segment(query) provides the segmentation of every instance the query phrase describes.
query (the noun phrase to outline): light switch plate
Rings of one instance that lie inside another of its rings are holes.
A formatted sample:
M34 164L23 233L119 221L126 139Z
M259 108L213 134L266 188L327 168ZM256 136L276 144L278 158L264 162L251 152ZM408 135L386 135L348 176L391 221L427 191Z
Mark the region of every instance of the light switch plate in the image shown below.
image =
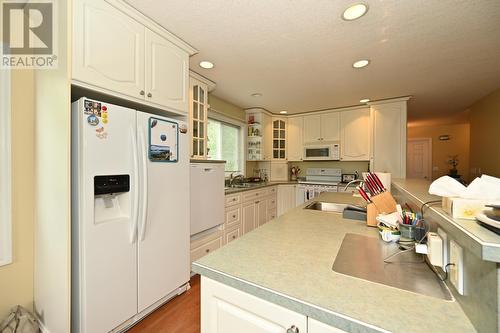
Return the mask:
M448 270L449 272L450 281L455 287L460 295L464 295L464 270L463 249L454 241L450 239L450 263L455 265L450 265Z

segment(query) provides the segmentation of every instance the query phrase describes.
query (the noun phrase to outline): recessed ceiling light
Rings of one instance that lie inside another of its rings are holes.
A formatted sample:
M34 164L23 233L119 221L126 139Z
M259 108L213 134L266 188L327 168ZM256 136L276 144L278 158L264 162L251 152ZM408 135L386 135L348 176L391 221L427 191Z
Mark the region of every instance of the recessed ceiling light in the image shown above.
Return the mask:
M278 112L281 114L287 114L287 111L283 110L283 111Z
M360 60L359 60L355 62L354 62L352 66L355 68L362 68L367 66L370 62L370 60L364 59Z
M366 4L358 3L360 4L356 4L349 7L343 12L342 17L344 20L349 21L355 20L361 17L366 14L368 10L368 6Z
M212 62L207 61L201 61L199 64L200 67L207 69L211 69L215 66L214 65Z
M253 97L261 97L262 95L262 93L254 93L250 95Z
M366 103L370 101L370 99L362 99L361 98L360 103Z

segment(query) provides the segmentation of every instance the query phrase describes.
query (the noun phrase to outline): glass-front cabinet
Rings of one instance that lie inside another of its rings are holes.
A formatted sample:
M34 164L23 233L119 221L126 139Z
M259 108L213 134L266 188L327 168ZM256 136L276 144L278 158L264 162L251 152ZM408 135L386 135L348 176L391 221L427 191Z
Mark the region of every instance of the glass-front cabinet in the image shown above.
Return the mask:
M272 159L277 160L286 160L286 118L274 118L273 116L272 121Z
M208 93L210 89L216 85L213 82L191 71L190 76L190 127L190 134L191 140L190 155L192 159L207 159L208 152L207 145L207 131L208 111L209 107L208 102Z

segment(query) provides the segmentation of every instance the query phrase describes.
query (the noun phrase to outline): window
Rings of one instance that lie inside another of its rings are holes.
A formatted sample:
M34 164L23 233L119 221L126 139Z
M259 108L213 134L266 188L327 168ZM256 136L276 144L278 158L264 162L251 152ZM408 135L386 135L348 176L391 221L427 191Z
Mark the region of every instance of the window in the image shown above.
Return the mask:
M0 70L0 266L8 264L12 262L11 215L11 144L10 117L11 113L10 94L10 73L6 70Z
M240 126L211 118L208 119L207 132L208 140L207 144L208 150L208 159L222 160L226 160L225 169L227 173L237 172L235 173L243 173L243 159L242 130Z

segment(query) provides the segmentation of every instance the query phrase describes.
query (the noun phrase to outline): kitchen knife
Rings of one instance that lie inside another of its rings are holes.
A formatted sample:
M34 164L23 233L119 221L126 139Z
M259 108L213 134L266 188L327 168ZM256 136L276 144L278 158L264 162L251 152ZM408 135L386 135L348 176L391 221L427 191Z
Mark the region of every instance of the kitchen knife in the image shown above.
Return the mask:
M371 201L366 192L359 186L357 188L359 193L364 200L368 202L372 202Z
M386 190L383 184L378 176L374 173L372 173L373 176L376 182L380 188L382 192L386 191Z
M374 195L379 194L378 188L377 187L373 179L370 175L371 174L367 174L366 179L366 181L369 187L370 191Z

